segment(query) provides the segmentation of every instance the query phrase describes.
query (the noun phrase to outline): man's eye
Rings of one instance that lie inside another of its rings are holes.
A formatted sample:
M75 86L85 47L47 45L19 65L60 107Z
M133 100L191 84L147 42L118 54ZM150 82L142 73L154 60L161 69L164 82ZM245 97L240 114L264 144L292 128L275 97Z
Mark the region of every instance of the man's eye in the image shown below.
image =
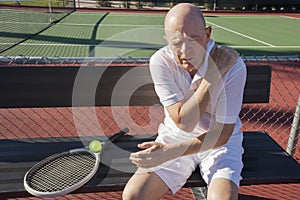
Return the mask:
M181 44L183 42L179 39L174 39L176 40L172 40L171 43L173 46L177 46Z
M199 38L187 38L187 41L191 43L199 41Z

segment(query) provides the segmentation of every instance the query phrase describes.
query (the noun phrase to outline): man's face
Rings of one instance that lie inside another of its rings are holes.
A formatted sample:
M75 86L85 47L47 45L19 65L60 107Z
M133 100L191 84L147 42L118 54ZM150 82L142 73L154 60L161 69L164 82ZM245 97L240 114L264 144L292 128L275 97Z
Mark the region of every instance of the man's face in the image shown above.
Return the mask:
M166 33L165 37L167 41L169 46L175 57L178 64L183 68L192 74L196 72L203 63L205 57L206 47L209 40L210 33L211 29L210 27L205 30L200 30L195 28L191 26L187 26L183 28L177 27L170 30L166 30L165 33Z

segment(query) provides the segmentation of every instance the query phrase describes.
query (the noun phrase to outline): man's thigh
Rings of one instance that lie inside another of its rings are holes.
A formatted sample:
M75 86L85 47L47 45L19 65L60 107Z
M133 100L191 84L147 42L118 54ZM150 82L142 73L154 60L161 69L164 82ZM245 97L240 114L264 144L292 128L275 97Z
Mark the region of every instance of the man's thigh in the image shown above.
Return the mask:
M242 157L243 153L242 140L242 135L238 135L232 137L225 145L215 149L211 150L208 154L203 157L199 165L202 176L209 186L214 179L222 178L228 179L234 183L239 187L239 185L241 178L241 173L243 166Z

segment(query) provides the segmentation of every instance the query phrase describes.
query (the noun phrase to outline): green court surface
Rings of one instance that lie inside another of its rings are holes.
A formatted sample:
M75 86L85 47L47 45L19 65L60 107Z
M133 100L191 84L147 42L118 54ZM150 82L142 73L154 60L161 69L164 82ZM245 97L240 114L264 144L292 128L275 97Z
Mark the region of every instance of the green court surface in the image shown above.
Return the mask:
M12 48L2 53L1 56L35 56L52 57L54 56L63 57L149 57L158 49L167 44L163 38L164 33L163 28L164 14L126 13L84 12L75 12L64 19L39 34ZM212 26L213 30L212 37L217 43L231 46L238 50L241 55L248 56L275 55L280 56L300 54L300 18L287 17L281 16L206 16L207 25ZM2 34L0 37L0 45L8 45L1 42L7 40L6 36Z

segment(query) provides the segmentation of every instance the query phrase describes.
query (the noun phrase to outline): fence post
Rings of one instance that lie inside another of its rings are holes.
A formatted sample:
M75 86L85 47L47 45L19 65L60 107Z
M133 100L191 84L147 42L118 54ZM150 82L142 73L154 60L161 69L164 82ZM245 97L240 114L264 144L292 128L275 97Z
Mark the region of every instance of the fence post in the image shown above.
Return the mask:
M214 0L213 7L213 11L215 11L217 6L217 0Z
M297 143L300 130L300 99L300 95L299 93L298 101L296 105L296 108L294 116L293 121L291 128L291 131L289 137L288 144L286 150L292 157L295 153L295 151Z

